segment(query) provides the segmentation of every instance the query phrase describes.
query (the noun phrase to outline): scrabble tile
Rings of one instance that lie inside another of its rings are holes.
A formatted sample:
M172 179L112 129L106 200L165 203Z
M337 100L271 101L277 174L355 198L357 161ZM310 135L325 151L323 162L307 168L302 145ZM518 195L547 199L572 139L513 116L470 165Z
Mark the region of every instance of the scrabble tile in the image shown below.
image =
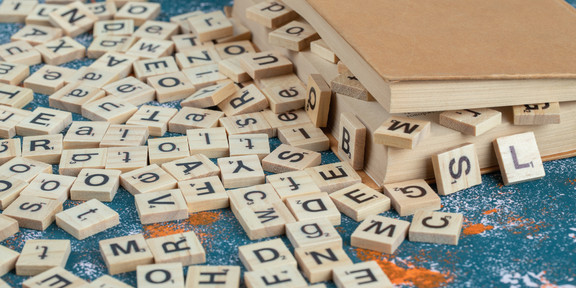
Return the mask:
M410 226L410 222L377 215L370 215L358 226L351 236L351 246L366 249L377 251L382 253L393 254L406 238L408 235L408 230Z
M243 40L245 41L239 41L222 43L214 45L214 49L222 60L227 59L239 56L248 53L255 53L256 51L251 41Z
M196 91L196 89L190 80L186 77L184 73L180 72L175 72L171 73L149 77L147 79L148 86L149 85L156 90L156 100L160 103L162 103L184 99L188 97Z
M412 219L412 220L409 230L409 240L413 242L422 242L442 244L458 245L458 242L462 228L463 215L459 213L451 213L428 211L421 210L416 212Z
M229 197L223 185L218 176L210 176L210 177L187 180L178 182L178 186L184 197L188 206L188 212L192 213L217 209L228 208L229 206Z
M109 274L113 275L126 272L135 271L137 266L141 265L152 264L154 260L153 256L142 234L136 234L132 235L102 240L99 242L100 252L106 264Z
M312 123L309 118L306 112L302 109L285 112L278 114L275 113L271 110L267 109L261 112L265 118L272 128L273 130L273 136L275 137L278 135L277 132L279 128L285 128L294 126L310 124Z
M304 107L305 101L306 89L304 85L295 74L287 74L285 75L262 79L258 80L262 91L266 96L270 104L270 108L274 113L278 114L302 108Z
M140 59L135 56L128 55L121 52L113 51L107 51L107 52L90 65L89 67L100 70L110 71L112 76L117 74L118 79L113 81L118 81L125 78L132 73L133 69L133 64ZM98 85L99 88L102 88L107 85Z
M102 88L108 84L118 80L123 77L123 76L119 70L111 69L108 67L101 67L91 66L89 67L84 67L80 68L71 80L79 84L84 86L88 86L98 88Z
M16 125L33 114L31 111L15 108L7 107L9 106L0 105L0 138L8 139L14 137L16 134Z
M190 156L188 145L187 136L180 136L178 137L171 137L150 139L148 140L149 156L149 163L152 164L158 164L158 165Z
M11 36L10 40L15 41L22 40L27 42L34 46L50 42L57 39L62 37L63 33L62 29L58 28L40 25L26 25L17 32Z
M91 282L89 287L96 288L131 288L133 287L121 281L116 279L111 276L105 274Z
M298 221L303 221L323 218L329 220L334 225L340 225L341 221L341 215L328 193L322 192L321 193L290 197L285 200L287 206Z
M230 201L230 205L233 211L237 211L246 208L255 207L253 206L260 205L271 204L281 202L281 200L276 193L272 185L268 184L262 184L227 191Z
M250 76L251 78L256 79L268 78L292 73L293 69L293 65L291 61L278 52L274 51L263 51L263 52L243 54L239 59L240 64Z
M217 127L220 118L224 116L223 112L207 109L198 108L190 107L182 107L178 113L169 121L168 126L168 131L181 134L186 134L186 130L190 129L201 128L208 128Z
M545 171L542 162L537 143L533 132L528 132L517 134L498 138L492 142L495 150L501 172L503 183L507 185L538 179L545 176Z
M220 169L206 156L202 154L194 154L196 155L178 158L172 161L161 164L162 168L175 178L178 182L186 180L201 178L212 176L218 176L220 173ZM162 138L162 140L167 139L171 139L169 138ZM186 152L188 152L188 148L186 148ZM155 138L150 140L156 140Z
M18 138L12 138L14 139L10 139L0 140L0 165L5 163L15 157L19 157L22 156L21 140Z
M66 35L70 37L75 37L92 29L95 22L98 21L98 17L81 2L73 2L54 11L49 14L50 23L55 27L61 28Z
M465 144L458 147L453 148L445 152L432 156L432 162L438 190L438 194L443 195L447 195L482 183L478 157L476 153L474 144Z
M157 264L141 265L137 267L137 273L136 275L138 286L143 288L158 287L175 288L184 287L185 280L184 282L183 268L181 263L165 263L161 264Z
M321 154L313 151L290 146L290 145L283 144L279 146L271 153L262 160L262 166L265 171L275 173L282 173L292 171L303 170L309 167L320 165L321 161Z
M78 175L75 182L70 189L70 200L88 200L95 199L104 202L111 202L114 198L120 184L120 177L121 171L110 169L82 169Z
M263 116L261 112L255 112L236 116L224 117L220 119L220 123L226 130L229 135L244 134L264 133L271 137L272 137L272 130L270 126Z
M41 173L31 181L29 185L20 192L20 196L28 196L56 200L63 203L64 201L68 199L70 189L77 177L45 173Z
M94 148L98 148L100 143L110 124L106 122L98 121L73 121L66 134L63 139L63 149L77 149Z
M318 282L327 281L332 279L332 270L338 267L351 265L353 263L342 248L339 246L330 246L326 247L304 247L295 249L295 256L304 274L310 283L314 283Z
M26 241L16 265L16 274L22 276L36 275L55 267L64 267L71 252L71 247L70 240L59 240L37 239L31 239Z
M80 114L84 105L102 98L107 94L99 88L86 85L80 82L73 82L65 86L48 97L50 107Z
M96 234L120 224L119 219L119 214L115 211L96 199L92 199L79 205L56 214L56 224L61 228L79 240L82 240Z
M215 106L231 96L239 89L232 81L228 80L223 80L214 85L209 86L200 88L194 93L190 96L181 102L181 107L186 107L205 108Z
M339 59L338 57L333 51L326 43L323 39L317 39L319 40L312 41L310 44L310 49L312 53L318 56L323 59L335 64L338 63Z
M268 107L268 102L266 98L262 92L253 84L246 86L237 91L231 96L217 105L227 116L235 116L248 113L258 112Z
M364 220L368 216L382 213L389 210L391 206L391 202L390 199L378 191L375 190L362 183L359 183L342 189L330 194L330 196L339 211L358 222Z
M347 266L338 267L333 270L333 280L339 288L365 287L376 288L392 288L394 287L388 277L376 261L369 261L367 262L358 263Z
M12 22L20 23L24 23L26 17L29 13L33 11L38 2L34 1L14 0L7 0L0 4L0 22L5 23L14 23Z
M240 134L238 135L230 135L229 138L230 152L230 156L238 156L253 155L257 155L260 160L267 156L270 152L269 138L267 134Z
M298 14L293 10L291 8L280 2L272 1L263 1L255 5L251 6L246 9L246 18L255 22L263 26L271 29L275 29L284 25L298 18Z
M148 127L149 134L152 136L163 136L167 130L169 120L179 111L174 108L146 105L142 105L139 109L126 123L130 125L138 125Z
M89 3L84 5L97 17L99 21L110 20L113 18L117 10L116 5L114 1L106 1L108 2L100 3Z
M24 87L32 90L36 93L50 95L54 93L64 87L66 81L72 77L76 72L76 70L70 69L68 68L50 65L44 65L38 70L24 81Z
M246 71L240 64L240 55L235 57L228 58L219 62L218 65L219 72L227 77L236 83L240 83L245 82L251 80L251 78Z
M202 46L203 44L199 42L196 35L192 33L187 33L185 34L174 35L170 38L174 42L176 52L183 52L187 50L195 47ZM186 21L183 21L179 23L186 23L186 25L188 25Z
M286 266L297 268L297 262L284 243L281 239L277 238L275 239L238 247L238 254L241 261L248 271L256 271L269 268L280 268Z
M221 59L214 47L206 46L198 46L196 47L187 48L183 51L176 53L175 58L180 68L183 69L191 68L211 64L217 64Z
M206 253L195 233L192 231L183 233L173 234L167 236L147 239L147 243L154 257L155 263L171 263L175 262L185 266L204 263L206 262Z
M19 232L19 230L18 221L9 217L5 215L0 214L0 241L3 241L8 238ZM5 210L5 207L2 207L3 210Z
M316 127L312 124L306 124L302 125L298 125L287 127L278 128L277 133L278 137L282 143L290 145L296 147L314 151L323 151L328 150L330 146L328 137L325 135L321 129Z
M29 69L28 65L22 64L11 63L1 62L0 60L0 83L12 85L18 85L29 76Z
M252 34L250 29L249 29L241 23L242 21L238 19L232 18L229 17L228 20L232 23L233 27L233 33L231 36L223 37L216 39L212 40L215 44L222 43L226 43L240 41L251 40L252 38Z
M107 96L83 105L81 109L82 116L93 121L104 121L113 124L120 124L124 123L137 112L138 108L134 105L127 101L115 96Z
M189 288L214 287L225 288L232 288L239 287L240 283L240 277L241 271L239 266L190 266L188 270L186 287Z
M0 245L0 252L3 256L0 260L0 276L3 276L15 268L15 264L17 260L20 255L21 254L17 252L4 246Z
M159 3L137 2L128 2L127 4L122 6L116 13L114 16L114 19L130 19L134 20L134 26L142 26L147 20L151 20L156 18L160 13L161 9L161 5Z
M162 191L177 188L177 181L172 176L155 164L151 164L151 165L124 173L120 177L121 185L129 192L133 195Z
M413 214L418 210L425 210L432 211L441 209L441 201L439 197L432 188L428 185L423 178L395 183L383 184L384 195L390 198L392 206L393 206L400 216L407 216Z
M213 12L207 13L192 17L188 18L187 20L192 31L192 32L198 36L199 41L204 42L216 39L233 35L233 26L232 24L222 11L215 11Z
M221 178L225 188L234 188L250 186L264 183L265 179L264 173L261 166L259 158L255 155L249 155L247 156L226 157L218 158L217 161L221 171Z
M101 57L101 56L111 52L124 53L128 51L136 41L136 38L131 36L122 36L106 35L102 35L94 38L87 50L87 57L94 59Z
M374 143L394 147L408 149L414 149L420 141L428 136L430 132L430 121L420 120L398 116L392 116L386 120L373 134Z
M268 41L271 45L285 48L294 51L302 51L309 48L311 42L320 38L320 37L314 28L303 20L296 20L276 29L269 33Z
M59 38L39 45L35 47L40 53L44 62L51 65L58 65L82 58L84 57L86 49L84 46L73 39L67 36L65 37Z
M521 105L513 106L514 125L535 125L560 124L560 104L557 102L551 102L549 103L533 104ZM11 61L6 58L5 57L6 61Z
M147 38L152 39L167 40L169 39L178 32L179 28L178 24L168 22L156 21L148 20L141 25L134 33L133 36L140 38Z
M345 161L348 161L354 169L359 170L363 169L364 165L364 153L366 138L366 128L353 113L342 113L340 116L340 133L338 141L338 156Z
M266 181L272 185L281 199L283 201L290 197L307 195L321 192L320 188L317 186L310 175L304 171L292 171L288 172L266 176Z
M217 158L229 156L229 150L228 139L225 128L221 127L214 127L216 128L198 129L193 129L187 130L187 134L190 152L191 155L197 154L201 153L210 158Z
M91 148L89 149L83 149L63 150L59 166L59 172L61 175L76 176L80 173L81 170L86 168L95 169L104 169L105 167L107 155L107 148Z
M33 65L40 64L42 61L40 53L35 49L26 41L21 40L19 41L11 42L6 44L0 45L0 59L12 63L16 63L29 65Z
M443 112L439 114L439 124L441 125L468 135L478 136L481 135L495 127L501 124L502 118L502 113L496 110L487 108L473 109L469 109Z
M161 57L157 59L147 59L136 61L134 64L134 71L136 78L142 81L146 81L147 78L153 76L179 71L179 67L173 57L169 56L167 57Z
M330 193L334 192L361 182L361 178L349 164L345 162L338 162L340 163L325 164L325 165L308 168L305 171L313 178L315 182L322 191Z
M134 195L135 203L141 224L149 224L169 221L180 220L188 218L187 204L180 190L178 189L173 189L167 190Z
M56 10L63 6L58 4L52 4L38 3L34 8L26 17L25 22L28 25L34 25L51 26L49 19L49 13Z
M182 72L185 73L194 86L198 89L217 84L218 81L225 80L228 78L224 75L219 73L218 64L208 64L201 66L183 69Z
M30 89L17 86L0 84L0 105L16 108L21 108L25 106L33 100L33 91Z
M22 180L15 178L0 176L0 209L4 210L19 196L21 191L29 184ZM0 232L0 241L4 240L3 239L2 235ZM0 228L6 228L1 223ZM0 222L4 222L0 219Z
M110 125L100 144L100 147L131 147L144 145L144 144L148 138L148 131L147 127L142 126L126 125ZM137 155L138 159L141 158Z
M123 173L147 166L148 162L148 148L145 146L136 146L132 147L108 147L108 153L107 160L105 168L107 170L118 170Z
M156 91L151 87L145 83L131 76L130 76L109 84L103 87L107 94L115 96L128 102L134 105L140 105L154 100L155 98Z
M284 203L280 202L274 202L276 203L254 205L250 207L243 208L239 210L232 209L235 216L243 228L250 240L254 240L281 235L285 233L285 225L296 221Z
M311 247L326 247L328 246L333 247L342 246L342 239L340 235L329 220L325 218L321 218L317 219L307 220L286 224L286 234L291 243L294 248Z
M155 59L166 56L170 56L172 54L174 47L173 41L155 39L149 38L140 38L126 53L126 54L138 57L142 59Z
M191 29L188 23L187 19L204 14L202 11L193 11L191 12L190 12L173 16L169 19L171 23L175 23L178 24L182 32L187 34L191 32Z
M354 75L348 72L339 75L331 81L332 92L347 96L364 101L376 101L367 89L366 89Z
M53 268L31 278L30 278L23 282L23 287L28 288L47 288L52 287L55 285L66 285L72 287L80 287L89 284L86 281L76 276L62 267L55 267Z
M43 173L51 173L53 167L49 164L21 157L15 157L4 164L0 167L0 175L12 179L16 179L28 182L32 181L38 174Z
M305 280L296 267L292 266L280 266L278 267L266 267L257 270L246 272L244 276L246 286L250 288L261 287L303 288L308 286Z
M316 127L327 127L328 115L330 106L331 94L331 90L320 74L311 74L308 79L307 90L307 96L306 100L305 109L309 117Z

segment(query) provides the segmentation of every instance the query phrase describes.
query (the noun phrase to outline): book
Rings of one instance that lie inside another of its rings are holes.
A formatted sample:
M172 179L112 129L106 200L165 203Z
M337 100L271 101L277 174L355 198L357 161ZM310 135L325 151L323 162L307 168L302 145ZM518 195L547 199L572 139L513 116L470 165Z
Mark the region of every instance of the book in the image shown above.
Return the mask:
M576 58L576 42L572 41L576 36L576 10L563 0L489 0L485 1L469 0L402 1L390 0L367 0L358 5L356 1L334 0L288 0L283 1L297 12L314 27L323 39L386 110L392 113L436 111L505 106L549 102L559 102L576 100Z

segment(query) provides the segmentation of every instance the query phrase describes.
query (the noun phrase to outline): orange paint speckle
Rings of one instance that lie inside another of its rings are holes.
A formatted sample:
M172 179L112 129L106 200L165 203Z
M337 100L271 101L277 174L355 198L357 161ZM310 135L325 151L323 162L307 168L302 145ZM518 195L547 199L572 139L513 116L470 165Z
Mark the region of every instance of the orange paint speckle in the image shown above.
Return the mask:
M485 225L481 223L477 223L479 224L471 224L464 227L463 231L464 235L474 235L482 233L489 230L492 230L494 227L490 225Z
M394 285L413 285L419 288L429 288L443 286L453 281L453 276L448 273L443 273L430 270L425 268L419 267L406 263L407 267L401 267L390 261L389 256L370 250L357 248L356 250L358 258L364 261L376 261Z
M498 212L498 209L495 208L493 209L482 212L484 215L488 215Z
M202 212L191 214L188 219L184 220L184 225L172 222L166 223L159 223L144 225L145 235L148 238L153 238L165 236L179 233L183 233L191 230L190 226L206 225L210 225L219 220L222 213L217 211L215 212Z

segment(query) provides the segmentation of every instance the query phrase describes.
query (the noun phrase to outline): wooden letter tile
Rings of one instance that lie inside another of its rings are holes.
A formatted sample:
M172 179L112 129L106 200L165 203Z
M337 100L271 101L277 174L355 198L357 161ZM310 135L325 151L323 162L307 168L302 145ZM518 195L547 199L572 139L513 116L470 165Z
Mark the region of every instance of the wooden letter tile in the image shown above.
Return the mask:
M106 85L113 82L118 80L123 76L120 70L106 68L97 65L93 66L87 66L80 68L71 80L83 86L88 86L97 88L101 88Z
M195 155L179 159L169 162L162 164L162 168L175 178L178 182L187 180L207 177L212 176L217 176L220 174L220 170L218 166L213 163L209 158L202 154L195 154Z
M120 182L120 178L121 171L109 169L82 169L76 179L70 190L70 198L73 200L85 200L96 199L103 202L111 202L113 199L118 189Z
M373 97L354 75L348 72L341 74L331 81L331 87L333 92L351 97L357 99L364 101L374 101Z
M98 148L100 143L106 132L110 124L106 122L96 121L73 121L66 134L63 139L63 145L64 149L75 149Z
M131 76L130 76L105 86L102 88L108 93L106 94L112 95L129 102L134 105L140 105L154 100L156 91L151 87L143 82Z
M64 285L72 287L85 287L89 283L61 267L54 267L23 282L23 288L51 288L57 285Z
M281 235L285 233L285 225L296 221L284 203L278 202L269 204L262 204L254 205L250 207L246 207L239 210L232 209L233 213L240 223L250 240L253 240Z
M63 33L62 29L58 28L41 25L27 25L11 36L11 40L14 41L22 40L27 42L34 46L46 43L59 38L62 37Z
M313 40L310 44L311 52L319 57L328 61L335 64L338 63L339 59L335 53L332 50L325 42L322 38L314 41Z
M268 99L271 110L278 114L298 109L303 108L305 104L306 88L299 78L294 73L280 76L262 79L260 79L259 83L263 92Z
M38 174L43 173L52 173L52 166L49 164L21 157L15 157L1 166L0 167L0 175L12 179L16 179L28 182L32 181Z
M161 10L161 6L159 3L137 2L129 2L118 10L114 16L114 19L130 19L134 20L134 25L139 26L143 25L147 21L156 18L159 14Z
M185 33L190 33L191 29L188 23L187 19L198 16L203 14L203 12L201 11L192 11L194 12L190 12L170 17L170 22L175 23L179 25L182 32Z
M240 134L238 135L230 135L229 138L230 152L230 156L257 155L261 159L267 156L270 152L270 147L268 134Z
M321 161L321 154L313 151L295 147L286 144L282 144L262 160L262 166L265 171L275 173L281 173L306 169L306 168L320 165Z
M302 20L295 20L269 33L268 42L269 40L270 45L281 47L294 51L302 51L309 48L311 42L320 38L315 29L310 25Z
M8 238L19 232L19 230L18 221L7 216L2 214L0 214L0 241L3 241ZM3 207L2 209L4 210L7 208Z
M267 268L267 267L245 273L245 282L248 288L263 287L293 288L299 288L308 287L305 279L295 266L291 266L283 266Z
M182 192L188 206L188 212L191 213L216 209L220 209L229 207L229 197L219 177L215 176L210 176L212 177L201 178L190 180L182 181L178 183L178 187Z
M217 158L229 156L229 147L227 134L225 128L221 127L214 127L216 128L198 129L191 129L186 132L188 139L189 147L191 155L198 154L203 154L210 158Z
M221 10L212 12L188 18L187 20L193 33L197 35L200 42L205 42L224 37L232 36L234 32L232 23L230 21L224 14Z
M87 104L82 105L81 112L82 112L82 116L93 121L103 121L115 124L120 124L124 123L135 114L138 109L136 106L127 101L115 96L106 96L106 97L93 101Z
M181 102L181 107L188 107L205 108L215 106L231 96L239 89L232 81L228 80L218 81L218 84L200 88L192 95Z
M219 55L221 59L226 59L237 56L247 53L252 53L256 52L253 45L251 41L245 40L243 41L228 42L215 45L214 47Z
M124 53L128 51L136 41L136 37L126 36L103 35L95 37L90 45L87 50L87 57L93 59L98 58L108 53Z
M259 158L255 155L249 155L247 156L242 156L218 158L218 165L221 170L221 178L225 188L234 188L250 186L264 183L265 179L264 171L261 166Z
M91 3L85 4L88 9L97 16L98 20L102 21L103 20L111 20L116 12L117 11L115 1L107 1L109 2L99 3Z
M0 59L7 62L14 63L24 64L29 65L33 65L40 64L42 61L40 53L35 49L28 42L21 40L12 42L6 44L0 45Z
M248 208L252 207L256 205L260 205L271 204L281 202L272 185L268 184L262 184L238 189L228 190L227 192L229 196L230 201L230 205L233 211L237 211L244 208Z
M115 211L96 199L92 199L79 205L56 214L56 224L61 228L79 240L81 240L113 227L119 224L119 214Z
M463 215L458 213L451 213L427 211L417 211L413 217L409 231L409 240L415 242L422 242L442 244L458 245L458 242L462 228Z
M271 29L275 29L289 22L298 18L298 14L283 3L274 1L264 1L246 9L246 18L250 20L254 21L261 25Z
M504 183L506 185L513 184L538 179L544 177L545 173L536 140L532 131L527 133L517 134L509 136L497 138L493 143Z
M64 150L60 159L59 172L62 175L77 176L81 170L86 168L97 169L104 169L105 167L107 155L107 148L92 148L90 149L84 149Z
M71 252L71 247L70 240L59 240L37 239L26 240L20 256L16 264L16 275L26 275L24 276L36 275L55 267L64 267Z
M231 96L217 105L227 116L234 116L248 113L257 112L261 111L268 107L268 101L262 92L253 84L246 86L237 91Z
M439 114L439 124L468 135L478 136L501 124L502 118L502 113L497 110L486 108L470 110L470 109L443 112Z
M8 139L14 137L16 134L16 125L33 114L31 111L15 108L7 107L9 106L0 105L0 138Z
M424 179L417 179L396 183L392 183L383 185L384 194L390 199L394 208L400 216L407 216L413 214L418 210L439 210L441 207L441 201L439 197L432 188L428 185Z
M10 22L24 23L27 15L32 12L37 4L37 1L12 0L7 0L0 4L0 22L3 23L12 23Z
M482 182L479 163L474 144L464 144L464 145L451 149L448 151L432 156L432 162L438 190L438 194L443 195L447 195L473 186L478 185Z
M286 199L286 204L287 206L298 221L314 220L323 218L329 220L334 225L340 225L341 221L341 215L328 193L322 192L322 193L291 197Z
M171 137L150 139L148 140L149 156L149 164L156 164L160 165L164 163L176 160L190 156L188 146L187 136L180 136L178 137Z
M178 188L177 187L177 181L170 175L156 164L153 164L148 166L125 173L120 176L121 185L133 195Z
M291 127L303 125L312 124L306 112L302 109L295 110L278 114L276 114L271 110L267 109L261 112L269 123L273 130L273 136L277 137L277 133L278 129L282 128L287 129ZM312 126L312 131L318 128Z
M135 56L128 55L120 52L110 51L103 55L93 63L89 67L101 70L109 71L114 73L118 73L120 79L124 78L131 74L133 70L133 65L139 58Z
M310 175L304 171L293 171L289 172L271 175L266 176L266 181L272 185L281 199L283 201L290 197L298 196L302 196L321 192L320 188L316 185L314 181Z
M308 79L307 90L307 97L305 105L305 109L314 125L317 127L326 127L327 125L329 111L331 98L332 93L330 88L324 80L320 74L311 74Z
M194 86L198 89L213 85L222 80L227 79L226 76L219 72L218 64L207 64L209 65L204 65L196 67L188 68L182 70L190 80Z
M156 59L162 57L169 56L172 54L174 47L173 41L147 38L141 38L125 53L128 55L136 56L142 59Z
M430 122L428 121L420 120L397 116L392 116L385 121L374 133L373 137L374 139L374 143L381 144L388 146L407 149L414 149L419 142L426 137L427 137L430 132Z
M367 249L389 254L393 254L408 235L408 230L410 226L409 222L377 215L370 215L356 228L351 237L351 246L361 248Z
M208 109L189 107L182 107L178 113L169 121L168 126L168 131L181 134L186 134L186 130L190 129L201 128L207 128L218 127L219 119L224 116L223 112Z
M142 81L146 81L148 77L179 71L179 67L173 57L170 56L166 57L162 57L155 59L147 59L136 61L134 64L134 73L136 78Z
M361 178L349 164L345 162L341 162L339 163L335 163L314 167L308 168L305 170L314 180L320 189L325 192L331 193L361 182Z
M196 89L190 80L186 76L183 72L174 72L157 76L148 77L147 80L148 85L149 85L156 90L156 100L160 103L162 103L184 99L188 97L196 91Z
M88 32L93 26L96 21L98 21L98 17L91 12L82 2L74 2L49 13L50 23L54 26L62 29L67 36L71 37L75 37L85 32Z
M14 139L10 139L0 140L0 165L1 165L16 157L18 157L22 156L21 139L19 138L12 138Z
M67 36L58 39L52 40L48 42L42 44L35 47L40 53L44 62L51 65L58 65L75 60L83 58L85 56L86 48L82 44Z
M560 124L560 104L557 102L553 102L549 103L533 104L513 106L514 125L535 125ZM5 60L10 61L9 58Z
M270 268L288 266L295 268L297 267L296 261L282 240L277 238L272 240L241 246L238 248L239 254L239 258L248 271L252 271Z
M135 271L137 266L141 265L152 264L154 260L153 256L142 234L131 235L103 240L99 241L100 251L108 269L109 274L113 275L126 272Z
M251 78L257 80L257 79L268 78L292 73L293 69L293 65L291 61L280 53L275 51L263 51L265 52L250 53L239 56L239 62L242 67L249 74Z
M35 6L31 13L26 16L25 23L28 25L34 25L51 26L49 19L49 13L56 10L63 6L56 4L46 4L42 3Z
M221 59L217 52L213 47L207 46L200 46L188 48L183 51L176 53L175 57L178 64L181 69L191 68L211 64L217 64Z
M17 252L4 246L0 246L0 254L4 257L0 258L0 276L3 276L15 268L15 265L17 260L20 255L21 254Z
M44 65L38 70L24 81L24 87L28 88L32 90L36 93L50 95L54 93L64 87L65 81L68 81L76 72L76 70L70 69L68 68L50 65Z
M7 106L15 108L21 108L25 106L33 100L33 91L30 89L17 86L0 84L0 105Z
M286 224L286 234L294 248L311 247L335 247L342 246L342 239L340 235L329 220L325 218L320 218L318 219L300 221L293 223Z
M12 178L0 176L0 209L4 210L19 196L21 191L29 184L22 180L16 178ZM0 223L0 228L5 228L9 230L6 231L10 231L13 229L9 229L1 224ZM0 233L0 241L3 241L2 233ZM0 222L3 222L1 218Z
M38 107L27 117L23 119L20 123L16 125L16 133L21 136L46 135L59 133L72 123L72 117L71 113L43 107Z
M182 193L179 189L173 189L169 190L166 190L141 194L136 194L134 198L141 224L149 224L169 221L180 220L188 218L188 214L187 205Z
M381 193L373 189L362 183L359 183L335 192L329 195L337 207L339 211L356 221L361 221L371 215L375 215L389 210L391 206L390 199Z
M32 180L28 186L21 191L20 196L30 196L49 199L56 200L62 203L68 199L70 189L76 179L75 177L54 174L42 173Z
M361 170L364 166L364 155L366 136L366 127L351 113L342 113L340 116L340 135L338 141L338 156L342 159L349 162L355 170Z
M29 76L30 73L28 65L3 62L0 61L0 83L12 85L18 85Z
M234 288L240 286L240 278L241 270L239 266L190 266L188 270L186 288L218 287L221 288Z
M376 261L369 261L346 266L338 267L333 270L333 279L337 286L343 288L363 287L370 288L393 288L394 286Z
M100 143L100 147L129 147L142 146L147 140L149 135L148 131L148 127L143 126L131 125L110 125ZM137 159L142 159L139 155ZM126 160L125 163L130 162L129 160Z
M185 282L183 272L183 268L181 263L165 263L161 264L138 265L137 269L137 273L136 275L138 287L147 288L161 287L172 288L179 288L184 286Z
M174 234L162 237L150 238L146 240L154 257L155 263L165 263L178 262L185 266L204 263L206 262L206 253L195 233L192 231L189 232Z
M179 111L174 108L162 107L158 106L142 105L139 109L126 123L130 125L137 125L144 126L148 127L149 132L151 136L163 136L167 129L169 120Z
M166 40L170 39L172 35L177 34L179 28L178 24L160 21L155 21L149 20L144 23L134 32L133 36L140 38L146 38L153 39Z
M110 170L118 170L123 173L147 166L148 162L148 150L147 146L136 146L132 147L108 147L108 154L105 169Z
M88 86L79 82L70 83L58 91L49 96L49 103L50 107L81 114L83 105L102 98L104 97L106 93L97 87Z
M254 112L256 113L251 113L228 117L224 117L220 119L220 123L226 130L229 135L241 134L245 134L266 133L270 137L272 137L272 128L265 119L261 112Z
M240 63L240 56L236 56L234 57L228 58L219 62L218 65L219 72L238 84L239 83L245 82L251 80L251 78L243 67Z
M191 33L187 33L185 34L181 34L172 36L171 39L174 43L176 52L183 52L189 49L197 47L203 45L203 44L199 42L197 37L195 34ZM187 23L186 21L179 22L181 23L186 23L185 25L189 25Z
M332 279L332 270L337 267L351 265L353 263L342 248L339 246L330 246L326 247L308 247L295 249L295 256L306 277L310 283L314 283L318 282L327 281Z

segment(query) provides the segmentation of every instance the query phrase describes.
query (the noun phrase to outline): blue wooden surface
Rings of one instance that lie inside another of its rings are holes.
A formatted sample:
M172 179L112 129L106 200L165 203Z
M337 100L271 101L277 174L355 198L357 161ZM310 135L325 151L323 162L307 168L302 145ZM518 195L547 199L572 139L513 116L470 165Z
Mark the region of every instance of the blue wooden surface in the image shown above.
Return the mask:
M501 177L497 174L483 175L483 184L448 196L441 196L443 206L441 211L463 213L465 217L464 230L458 246L417 243L405 241L393 256L350 247L350 236L358 223L345 216L337 228L344 240L345 250L354 262L376 260L396 285L410 287L576 287L576 168L576 158L545 163L546 177L541 180L503 187ZM45 231L22 229L20 233L0 243L18 251L22 249L24 242L29 239L70 239L72 243L72 253L65 268L85 279L92 280L107 272L98 248L98 242L103 239L144 232L145 237L155 237L182 231L195 231L207 251L207 265L240 265L236 247L255 242L249 240L229 209L224 209L194 214L187 220L141 226L134 206L133 196L121 188L113 202L106 204L120 213L121 224L100 234L78 241L53 224ZM155 1L163 4L159 20L166 20L171 16L196 10L209 11L219 9L224 5L231 5L230 1ZM5 43L22 25L0 24L0 43ZM13 286L18 288L26 278L9 273L1 278ZM31 110L38 106L48 106L47 95L35 94L35 101L25 108ZM135 286L135 271L113 276ZM84 59L61 65L75 69L90 64L94 60ZM323 152L322 156L323 164L339 161L332 152ZM83 34L75 39L87 46L92 39L91 35ZM400 217L392 210L381 215L407 220L412 217ZM65 209L81 203L77 201L66 201ZM277 139L271 139L272 149L280 144ZM163 105L177 108L179 103L168 103ZM87 120L75 114L73 120ZM31 72L36 71L40 66L31 66ZM281 237L288 244L287 238Z

